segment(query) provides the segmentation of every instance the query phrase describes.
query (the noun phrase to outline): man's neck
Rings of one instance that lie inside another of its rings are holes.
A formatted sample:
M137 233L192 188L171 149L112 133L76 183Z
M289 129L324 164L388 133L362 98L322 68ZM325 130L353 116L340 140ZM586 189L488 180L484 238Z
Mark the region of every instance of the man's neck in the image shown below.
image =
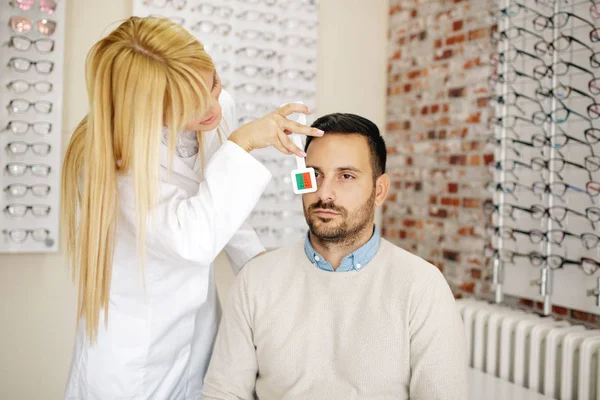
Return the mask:
M330 263L335 271L339 266L343 258L361 247L371 239L374 231L374 223L368 225L356 236L337 242L333 242L323 241L313 235L311 231L309 235L309 239L315 251L319 253L326 261Z

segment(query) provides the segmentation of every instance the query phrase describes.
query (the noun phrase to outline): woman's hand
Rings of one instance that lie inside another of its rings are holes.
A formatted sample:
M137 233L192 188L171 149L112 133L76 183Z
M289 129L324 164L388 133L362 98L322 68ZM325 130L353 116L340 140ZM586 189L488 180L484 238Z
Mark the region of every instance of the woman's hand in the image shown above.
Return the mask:
M318 137L323 135L323 131L297 123L285 117L293 113L299 113L310 114L310 110L305 105L293 103L285 105L273 112L261 118L246 124L235 131L230 135L229 140L237 144L248 152L257 149L273 146L286 155L294 154L301 157L305 157L306 153L292 142L288 135L294 133Z

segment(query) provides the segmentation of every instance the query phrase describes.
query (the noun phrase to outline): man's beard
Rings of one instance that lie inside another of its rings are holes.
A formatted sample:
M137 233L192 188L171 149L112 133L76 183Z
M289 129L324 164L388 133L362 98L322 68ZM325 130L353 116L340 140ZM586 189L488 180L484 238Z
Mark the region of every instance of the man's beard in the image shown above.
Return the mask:
M306 221L313 236L322 243L341 244L350 245L353 241L358 239L359 235L374 219L375 189L374 187L371 195L365 203L357 209L356 213L350 215L345 208L336 206L334 203L324 203L320 200L314 203L304 210ZM332 210L340 214L332 218L320 217L311 213L316 209ZM342 221L335 223L329 222L336 217Z

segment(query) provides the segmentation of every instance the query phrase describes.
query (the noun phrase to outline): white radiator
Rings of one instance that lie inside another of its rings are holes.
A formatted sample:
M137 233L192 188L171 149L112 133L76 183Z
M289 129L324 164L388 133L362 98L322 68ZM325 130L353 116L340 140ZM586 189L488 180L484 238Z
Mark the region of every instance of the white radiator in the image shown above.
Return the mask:
M563 400L600 400L599 375L600 330L590 330L581 325L573 325L565 321L559 321L551 317L541 317L537 315L473 299L460 299L457 303L464 323L468 349L469 362L471 367L553 398Z

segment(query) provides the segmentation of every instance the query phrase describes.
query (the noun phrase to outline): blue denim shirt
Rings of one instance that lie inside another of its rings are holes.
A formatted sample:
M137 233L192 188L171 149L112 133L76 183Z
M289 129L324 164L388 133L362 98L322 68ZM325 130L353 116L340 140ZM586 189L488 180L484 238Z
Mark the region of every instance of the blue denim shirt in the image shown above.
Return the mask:
M308 232L305 241L305 253L311 262L323 271L338 272L359 271L372 259L379 249L380 243L380 235L375 228L371 239L362 246L353 252L343 258L338 268L334 270L331 264L327 261L318 253L314 249L309 239L309 234Z

